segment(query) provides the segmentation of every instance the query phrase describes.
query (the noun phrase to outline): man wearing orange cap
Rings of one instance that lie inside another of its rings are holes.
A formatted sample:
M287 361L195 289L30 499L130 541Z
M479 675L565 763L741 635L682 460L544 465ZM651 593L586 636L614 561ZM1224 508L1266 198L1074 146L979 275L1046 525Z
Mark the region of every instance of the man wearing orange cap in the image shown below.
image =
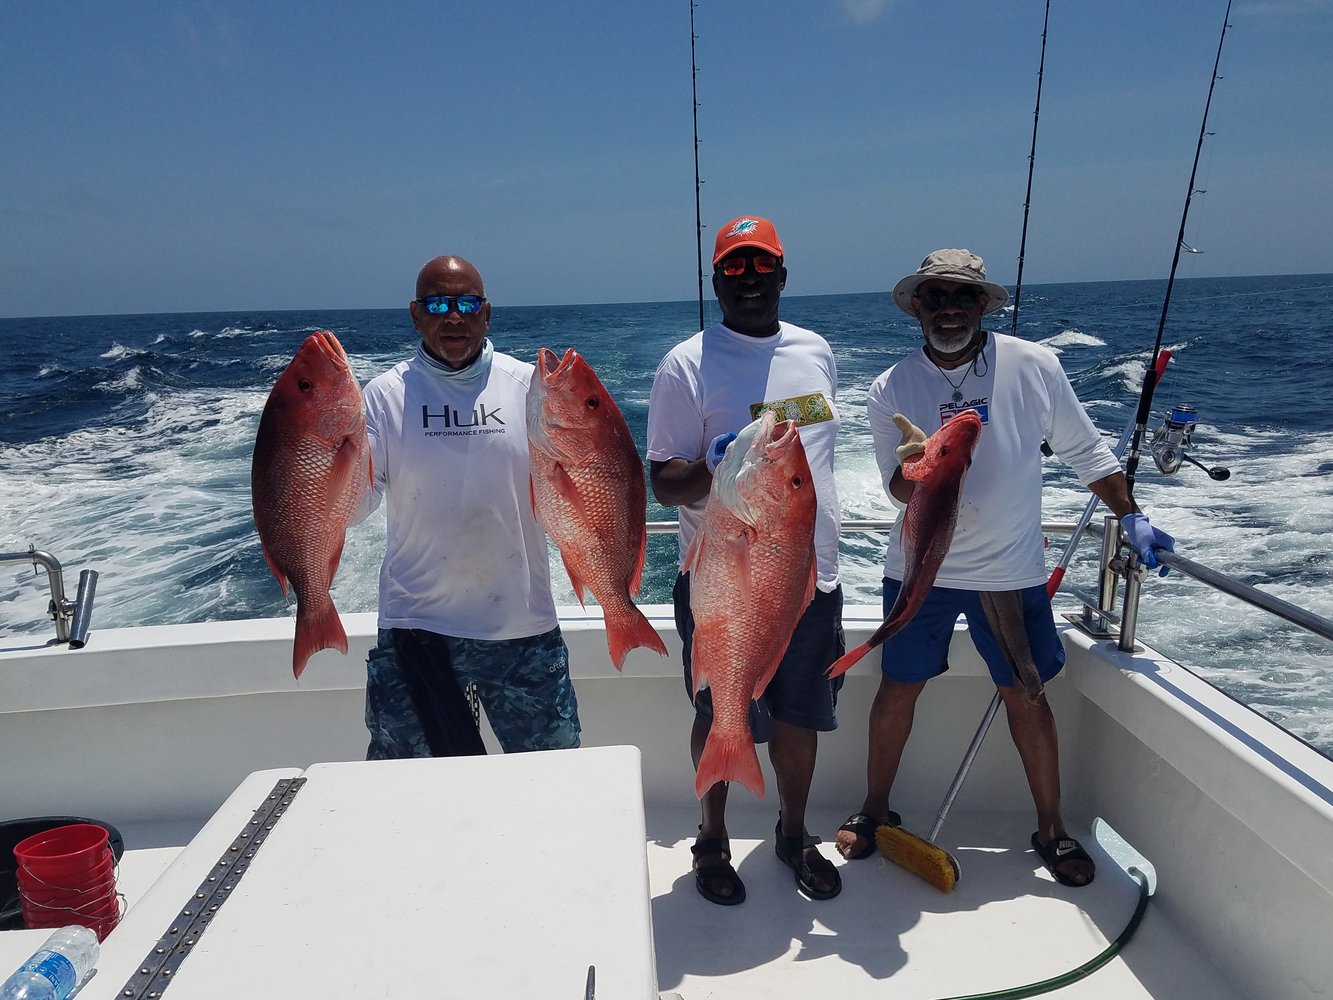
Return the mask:
M837 867L820 853L805 828L805 812L816 758L817 732L836 729L836 699L841 680L827 681L824 671L844 650L837 554L840 513L833 473L834 445L840 422L835 404L837 373L831 348L819 334L779 321L779 302L787 276L782 245L771 220L743 215L719 229L713 256L713 285L723 319L672 348L657 369L650 394L647 453L654 495L661 504L679 507L681 560L700 525L715 469L731 439L767 408L796 421L814 480L818 509L815 533L817 580L815 596L796 626L789 647L761 700L751 705L751 727L758 742L768 742L780 801L775 853L794 870L797 887L812 899L830 899L842 889ZM706 899L721 905L736 905L745 899L745 888L732 866L725 816L727 782L718 782L701 797L702 818L693 852L697 889ZM686 689L693 692L690 657L694 623L690 612L689 575L681 574L672 595L682 642ZM696 769L713 719L710 692L704 687L696 698L691 749Z

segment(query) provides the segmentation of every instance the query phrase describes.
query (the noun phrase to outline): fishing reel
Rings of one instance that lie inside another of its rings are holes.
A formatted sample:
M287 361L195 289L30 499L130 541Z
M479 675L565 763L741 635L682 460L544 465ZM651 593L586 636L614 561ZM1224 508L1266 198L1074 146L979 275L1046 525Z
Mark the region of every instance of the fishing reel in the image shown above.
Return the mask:
M1175 475L1182 463L1187 462L1202 469L1215 481L1226 481L1230 475L1230 470L1222 467L1207 467L1187 454L1191 444L1191 435L1197 423L1197 411L1192 405L1178 404L1167 411L1162 423L1154 432L1151 441L1150 450L1157 468L1165 475Z

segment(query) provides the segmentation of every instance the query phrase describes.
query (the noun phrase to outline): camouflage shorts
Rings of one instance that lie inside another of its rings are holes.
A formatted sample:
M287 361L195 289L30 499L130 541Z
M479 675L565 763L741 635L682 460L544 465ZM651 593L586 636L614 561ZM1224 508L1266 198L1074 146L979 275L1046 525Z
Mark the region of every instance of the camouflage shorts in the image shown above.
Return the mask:
M505 753L580 746L580 727L575 693L569 676L568 652L558 627L543 635L509 640L475 640L441 636L460 686L474 685L490 725ZM368 654L365 722L370 735L366 760L431 757L424 731L396 658L390 630L379 630L376 646Z

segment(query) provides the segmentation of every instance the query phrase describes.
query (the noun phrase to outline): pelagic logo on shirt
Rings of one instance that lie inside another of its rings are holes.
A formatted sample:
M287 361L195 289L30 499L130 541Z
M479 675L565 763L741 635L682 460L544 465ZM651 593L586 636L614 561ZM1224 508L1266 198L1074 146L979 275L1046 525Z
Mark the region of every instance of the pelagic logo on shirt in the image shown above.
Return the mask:
M429 404L422 404L421 409L423 436L428 437L505 433L506 426L501 414L502 406L488 409L483 401L479 401L469 414L447 405L441 410L433 411Z
M774 401L754 403L749 406L751 419L756 420L766 411L772 411L778 420L793 420L800 426L831 420L834 414L832 406L821 391Z
M983 425L988 424L988 397L982 397L974 400L955 403L951 402L940 404L939 409L941 426L965 410L975 410L981 418Z

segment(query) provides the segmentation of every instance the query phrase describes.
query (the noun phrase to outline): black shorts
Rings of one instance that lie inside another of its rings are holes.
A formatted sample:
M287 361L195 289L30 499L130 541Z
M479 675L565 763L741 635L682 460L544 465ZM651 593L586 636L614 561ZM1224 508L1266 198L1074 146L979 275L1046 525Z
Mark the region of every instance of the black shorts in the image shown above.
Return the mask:
M771 740L773 719L805 729L826 732L837 729L836 702L844 677L828 680L824 674L830 665L845 652L845 639L842 624L843 594L841 586L828 593L816 589L814 597L798 621L787 649L773 677L761 698L750 704L750 724L757 743ZM673 590L673 600L677 630L683 642L683 674L687 694L692 694L691 652L694 622L690 609L688 574L679 574ZM712 723L711 693L706 686L693 698L697 717Z

